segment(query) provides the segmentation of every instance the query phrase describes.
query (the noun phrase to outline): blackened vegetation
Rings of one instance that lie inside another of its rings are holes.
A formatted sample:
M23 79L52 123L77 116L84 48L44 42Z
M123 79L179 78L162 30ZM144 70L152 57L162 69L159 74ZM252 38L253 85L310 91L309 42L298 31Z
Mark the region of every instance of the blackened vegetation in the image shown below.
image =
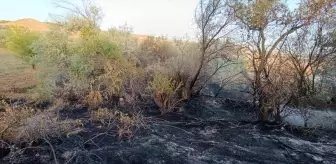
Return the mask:
M146 126L138 131L131 139L118 138L114 129L105 128L94 122L89 121L88 110L84 108L61 110L62 118L77 118L81 119L83 126L82 130L59 139L54 139L50 141L55 152L58 163L110 163L151 163L155 164L160 163L192 164L197 163L336 163L336 156L335 131L317 130L286 125L270 124L255 122L255 115L251 104L220 98L212 98L208 96L194 98L182 109L178 112L161 115L156 108L150 108L144 113ZM50 145L42 140L41 142L11 147L4 143L0 143L0 152L1 158L0 163L56 163Z

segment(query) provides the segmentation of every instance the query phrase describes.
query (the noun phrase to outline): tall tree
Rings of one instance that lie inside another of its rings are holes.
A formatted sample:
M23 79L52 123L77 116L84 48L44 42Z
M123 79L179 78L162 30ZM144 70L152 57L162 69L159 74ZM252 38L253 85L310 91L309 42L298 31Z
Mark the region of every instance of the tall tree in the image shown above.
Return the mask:
M291 11L285 1L279 0L236 0L238 1L233 1L229 4L233 9L237 24L241 28L239 41L243 47L242 52L249 55L249 58L252 64L252 75L250 79L253 90L253 96L257 106L258 118L265 121L269 119L270 110L267 106L269 100L267 95L270 90L272 83L269 78L272 68L270 65L272 57L282 49L284 41L292 34L300 29L309 26L320 13L322 10L327 8L333 1L318 1L316 5L312 6L313 0L307 1L302 1L297 9Z
M228 35L232 30L230 26L233 20L233 10L227 6L228 0L200 0L198 7L195 13L195 18L197 26L199 33L198 37L200 46L200 57L199 57L195 74L191 78L190 82L186 88L186 92L189 96L193 94L198 94L202 88L201 85L199 89L195 89L196 84L201 78L201 74L205 69L208 64L213 61L219 59L224 61L228 61L228 57L233 44L227 41ZM206 81L214 76L221 69L227 66L228 62L222 62L210 75Z
M103 16L104 16L101 8L92 0L52 0L52 2L56 8L59 8L64 10L67 12L67 16L65 18L67 24L71 30L79 30L83 28L83 27L90 28L99 28L100 23L102 22ZM60 20L55 20L58 21L63 22L64 16L58 16ZM56 18L57 19L57 15L54 15Z
M334 29L328 29L328 24L326 15L323 19L318 21L312 25L308 27L303 29L294 36L288 39L284 47L284 52L288 54L291 62L294 68L296 77L295 78L296 83L298 89L296 93L298 97L303 97L308 96L312 93L316 92L316 75L323 64L328 61L335 57L336 49L336 43L333 37L333 33Z

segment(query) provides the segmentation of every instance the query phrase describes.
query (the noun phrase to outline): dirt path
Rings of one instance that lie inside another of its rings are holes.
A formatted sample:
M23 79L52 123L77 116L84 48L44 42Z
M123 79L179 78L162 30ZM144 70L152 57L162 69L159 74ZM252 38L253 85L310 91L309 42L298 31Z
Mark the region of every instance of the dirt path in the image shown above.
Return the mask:
M27 96L27 92L26 92L28 89L33 87L36 83L35 77L36 71L31 68L31 66L15 56L10 52L6 50L2 49L0 49L0 97L12 98L16 98L25 97Z

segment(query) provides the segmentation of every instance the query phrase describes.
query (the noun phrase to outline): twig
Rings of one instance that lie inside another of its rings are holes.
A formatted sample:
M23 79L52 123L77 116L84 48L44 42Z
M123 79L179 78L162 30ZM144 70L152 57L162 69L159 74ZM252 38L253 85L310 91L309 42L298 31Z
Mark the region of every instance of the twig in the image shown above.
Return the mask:
M52 151L55 162L55 164L59 164L58 160L57 159L55 151L51 143L45 138L44 139L47 144L49 144L50 147Z
M94 139L102 135L107 134L107 132L103 132L105 133L100 133L89 139L82 144L85 144L90 141L94 142L93 141L93 139Z
M72 160L76 155L77 154L73 154L72 157L64 164L67 164L72 161Z

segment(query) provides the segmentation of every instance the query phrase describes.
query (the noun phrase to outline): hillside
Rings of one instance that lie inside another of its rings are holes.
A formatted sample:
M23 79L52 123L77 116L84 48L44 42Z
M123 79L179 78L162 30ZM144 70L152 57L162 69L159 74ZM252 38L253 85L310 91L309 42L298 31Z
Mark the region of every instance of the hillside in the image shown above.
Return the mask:
M4 21L4 23L0 23L0 26L11 26L15 25L25 27L32 31L48 31L49 27L49 25L47 23L41 22L37 20L30 18L23 18L25 19L21 19L14 21L10 21L8 22Z
M32 31L36 31L43 32L50 30L48 29L54 24L46 22L41 22L41 21L30 18L22 18L24 19L19 19L14 21L0 20L0 28L3 27L16 25L17 26L21 26L26 28ZM145 35L137 34L133 34L133 36L140 40L144 40L147 36Z

